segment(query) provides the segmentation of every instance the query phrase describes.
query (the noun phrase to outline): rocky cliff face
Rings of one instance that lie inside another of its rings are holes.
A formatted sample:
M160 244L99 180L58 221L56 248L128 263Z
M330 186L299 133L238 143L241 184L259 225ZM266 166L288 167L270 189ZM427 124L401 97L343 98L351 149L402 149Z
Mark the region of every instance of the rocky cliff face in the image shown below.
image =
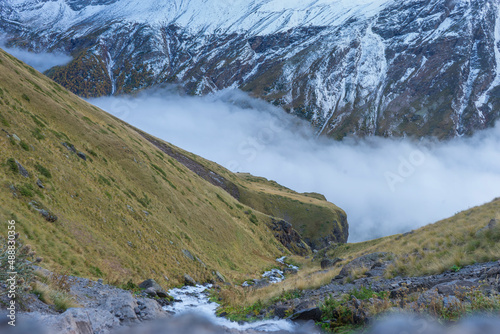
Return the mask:
M346 135L417 136L434 136L445 138L470 134L475 130L490 127L499 116L500 98L500 44L500 6L497 0L360 0L312 1L284 4L277 0L263 0L247 3L241 0L234 0L231 6L222 6L212 1L169 1L160 5L152 1L143 1L139 7L132 0L54 1L8 1L0 5L0 29L8 34L11 43L37 50L65 50L75 57L69 65L48 71L51 77L82 96L95 96L126 93L170 83L180 84L189 94L204 94L230 87L237 87L282 107L289 112L310 120L319 133L341 139Z

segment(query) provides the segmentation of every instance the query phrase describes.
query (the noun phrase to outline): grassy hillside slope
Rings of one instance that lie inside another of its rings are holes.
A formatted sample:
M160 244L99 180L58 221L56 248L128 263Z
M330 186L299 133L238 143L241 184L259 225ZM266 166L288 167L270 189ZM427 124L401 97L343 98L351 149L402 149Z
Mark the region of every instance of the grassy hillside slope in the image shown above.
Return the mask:
M253 290L248 293L240 288L225 288L221 294L227 307L223 310L228 310L234 316L246 316L252 307L261 308L275 303L280 300L294 299L303 290L320 288L330 283L340 272L343 266L361 256L378 252L384 252L393 253L386 258L394 261L387 268L385 274L386 278L392 278L398 276L421 276L439 274L450 270L457 271L467 265L492 261L498 261L500 257L500 197L491 202L463 211L451 217L423 227L405 234L400 234L358 243L351 243L339 245L333 245L318 252L312 261L302 257L291 257L292 261L300 265L301 269L298 274L288 278L283 282L260 289ZM343 259L332 268L322 269L319 262L326 257ZM365 272L362 267L351 272L348 280L364 277ZM489 224L493 219L496 223Z
M463 266L480 262L496 261L500 259L500 197L491 202L461 212L451 217L423 227L405 234L401 234L359 243L340 245L325 252L329 257L338 257L346 259L345 263L362 255L377 252L392 252L395 256L395 263L388 268L387 276L407 275L415 276L441 273L452 268L458 269ZM492 224L492 228L486 228L492 220L497 222Z
M188 157L216 175L222 175L239 189L252 189L252 183L206 160L155 139L160 144L178 153L177 158L172 157L135 129L82 100L25 64L0 50L0 210L0 232L6 230L7 219L15 219L22 238L34 247L49 269L67 270L72 274L91 277L103 277L110 281L138 280L153 277L161 283L170 285L179 284L186 273L199 280L214 279L213 271L219 271L229 279L238 279L250 273L260 273L263 269L275 264L275 258L289 252L276 239L269 227L271 216L239 202L236 196L187 166L179 155ZM266 181L273 194L301 205L327 207L335 214L339 209L332 204L293 192ZM253 201L259 203L268 199L263 197ZM324 217L332 222L335 217ZM23 177L23 168L29 174Z

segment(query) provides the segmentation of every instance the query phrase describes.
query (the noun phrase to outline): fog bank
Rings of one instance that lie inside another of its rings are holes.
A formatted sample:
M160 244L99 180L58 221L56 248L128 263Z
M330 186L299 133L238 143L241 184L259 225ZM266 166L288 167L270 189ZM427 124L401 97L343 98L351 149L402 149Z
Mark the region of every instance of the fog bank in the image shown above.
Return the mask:
M0 37L0 48L20 60L31 66L40 72L43 72L55 66L59 66L64 65L68 63L72 60L72 57L58 52L53 53L43 52L37 53L31 52L18 48L6 47L5 40Z
M251 98L239 91L227 90L207 97L182 97L172 92L145 92L136 97L109 97L90 100L96 105L131 124L184 149L214 161L236 172L247 172L268 178L299 192L319 192L346 211L350 226L350 241L355 242L408 231L450 216L465 209L487 202L500 195L500 127L484 131L471 138L456 139L445 143L426 141L417 143L404 139L369 138L364 140L338 142L323 138L317 139L308 124L262 101Z

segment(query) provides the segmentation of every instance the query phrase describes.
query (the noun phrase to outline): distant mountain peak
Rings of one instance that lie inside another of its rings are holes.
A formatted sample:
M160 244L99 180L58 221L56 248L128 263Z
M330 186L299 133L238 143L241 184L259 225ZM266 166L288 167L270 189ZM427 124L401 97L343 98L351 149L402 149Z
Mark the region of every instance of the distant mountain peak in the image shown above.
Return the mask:
M450 138L470 134L476 130L491 127L500 114L500 4L495 0L406 0L316 0L298 1L270 0L252 1L234 0L229 2L192 0L158 2L150 0L70 1L12 0L0 5L0 27L18 44L40 50L61 50L75 54L75 60L67 66L49 71L50 76L83 97L126 93L167 83L179 84L190 94L204 94L230 87L236 87L282 107L289 112L311 121L320 133L335 137L376 135Z

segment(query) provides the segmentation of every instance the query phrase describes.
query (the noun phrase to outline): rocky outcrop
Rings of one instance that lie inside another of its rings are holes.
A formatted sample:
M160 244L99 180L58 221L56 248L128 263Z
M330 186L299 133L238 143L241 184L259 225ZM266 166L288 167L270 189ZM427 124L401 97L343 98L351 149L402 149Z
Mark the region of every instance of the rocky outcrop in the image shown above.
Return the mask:
M477 231L476 236L480 236L485 233L490 232L492 232L496 230L499 230L500 225L500 221L497 219L491 219L489 223L483 228Z
M166 291L153 279L149 279L139 284L140 288L151 291L151 293L153 297L157 296L161 298L168 298L170 297Z
M77 308L71 308L61 314L46 310L38 306L34 307L34 312L19 314L18 323L29 329L30 323L37 328L36 333L57 334L104 334L113 333L121 328L126 328L144 322L167 317L167 314L156 300L134 295L130 292L101 283L77 277L69 277L68 282L71 294L81 307ZM147 286L156 286L149 279ZM24 307L31 308L29 304ZM38 301L32 301L33 305Z
M295 254L302 255L306 255L310 253L310 249L309 248L302 239L301 235L296 231L293 228L291 224L283 220L277 220L273 218L271 222L271 228L274 233L275 238L284 246L290 251Z
M296 312L288 318L294 321L309 321L311 320L317 322L321 322L322 312L319 307L315 307L313 308L306 309Z
M189 286L195 286L197 283L190 275L186 274L184 276L184 283Z
M21 163L16 160L15 162L16 164L20 175L26 178L29 178L29 172L25 169Z
M444 303L454 303L454 297L468 291L472 288L481 290L487 295L498 294L500 290L500 261L476 264L465 267L456 272L451 270L438 275L415 277L397 277L386 280L383 276L385 271L380 271L376 275L358 278L354 278L348 282L341 276L337 277L330 283L317 289L304 291L300 297L285 302L281 301L269 307L269 312L274 312L275 307L298 314L322 304L325 299L330 297L339 298L355 289L359 291L368 287L375 292L386 292L391 300L407 296L412 293L419 293L418 300L414 307L418 308L420 304L427 305L438 300ZM370 263L377 263L381 253L374 253L352 261L348 269L361 265L370 265ZM348 306L355 311L359 309L359 313L354 312L359 321L367 320L358 306L359 301L351 299Z
M333 267L338 263L344 260L341 259L339 258L332 259L326 258L322 260L321 259L320 265L322 269L327 269Z
M236 199L238 200L240 196L239 190L237 186L222 176L213 171L178 151L175 150L164 142L159 140L148 134L136 128L137 132L154 145L163 152L176 160L190 170L205 180L216 186L221 188L227 192Z
M58 217L49 210L47 209L41 204L35 201L31 201L30 203L29 201L29 206L41 214L44 219L49 222L56 222L58 219Z
M333 244L342 243L346 243L348 239L349 235L349 227L346 214L340 211L336 213L331 225L324 234L327 235L313 238L310 237L304 238L305 242L313 249L319 250L328 247Z
M365 274L377 268L385 268L390 261L392 254L384 252L376 252L378 253L373 253L362 256L353 260L344 266L340 272L339 278L347 277L351 275L354 271L362 269L366 269ZM371 276L381 276L373 273L372 272ZM383 273L384 269L380 272Z

